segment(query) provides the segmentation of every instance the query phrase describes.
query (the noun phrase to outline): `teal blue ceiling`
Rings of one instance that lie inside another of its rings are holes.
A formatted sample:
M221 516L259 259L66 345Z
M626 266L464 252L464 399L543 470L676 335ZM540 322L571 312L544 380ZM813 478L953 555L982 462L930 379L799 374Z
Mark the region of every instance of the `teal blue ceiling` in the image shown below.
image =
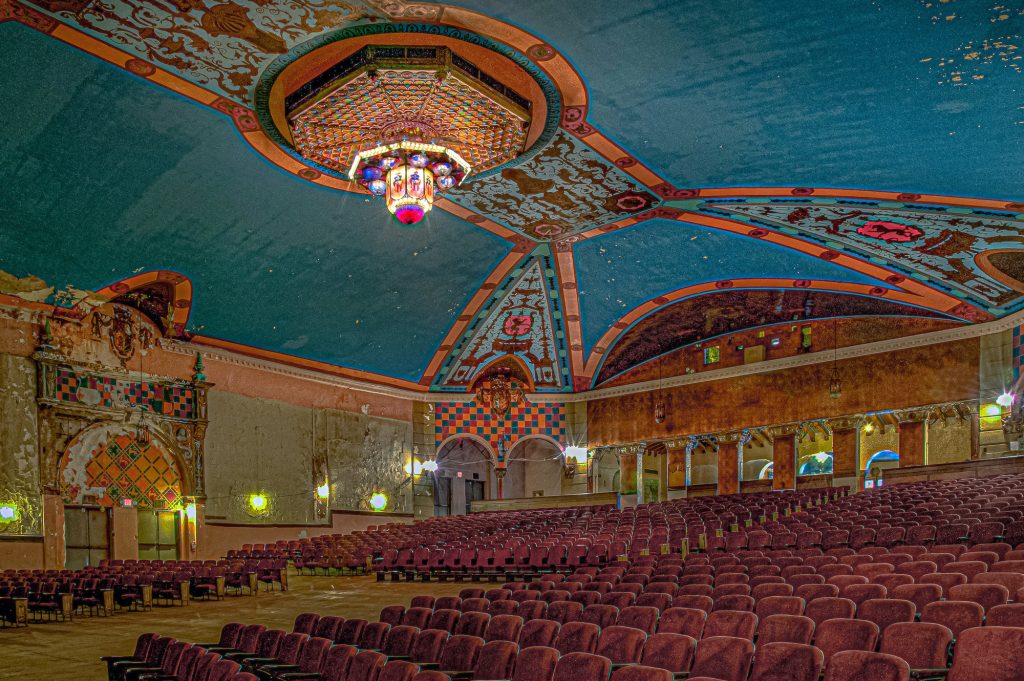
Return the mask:
M629 311L646 301L687 286L703 282L741 278L776 277L795 280L814 279L891 287L885 283L818 258L766 242L682 222L660 219L653 219L634 226L583 241L575 246L576 267L584 348L590 350L603 333ZM773 264L769 273L764 266L765 261Z
M845 187L1011 199L1024 198L1024 184L1015 170L1024 156L1024 76L1020 59L1024 16L1021 4L964 0L754 0L710 3L703 0L570 0L510 3L505 0L457 0L453 3L501 18L541 37L568 58L586 81L590 96L589 120L678 187L753 186Z
M16 276L37 275L53 286L95 290L140 271L167 269L187 275L196 285L190 331L254 346L416 381L445 334L511 244L442 211L431 212L423 228L406 229L390 218L379 203L358 195L326 190L287 174L262 160L238 135L230 119L165 91L17 23L0 24L0 60L4 64L0 119L0 269Z

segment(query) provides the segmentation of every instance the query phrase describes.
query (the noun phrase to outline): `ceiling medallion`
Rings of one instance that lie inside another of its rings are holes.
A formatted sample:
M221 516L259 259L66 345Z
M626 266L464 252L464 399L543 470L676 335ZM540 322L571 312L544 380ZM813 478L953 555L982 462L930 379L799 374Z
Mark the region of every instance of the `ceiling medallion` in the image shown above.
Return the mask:
M524 153L532 103L444 46L366 46L335 64L286 97L285 110L297 151L307 160L345 174L375 196L383 196L390 212L403 224L416 224L430 211L436 194L457 187L468 175L506 163Z

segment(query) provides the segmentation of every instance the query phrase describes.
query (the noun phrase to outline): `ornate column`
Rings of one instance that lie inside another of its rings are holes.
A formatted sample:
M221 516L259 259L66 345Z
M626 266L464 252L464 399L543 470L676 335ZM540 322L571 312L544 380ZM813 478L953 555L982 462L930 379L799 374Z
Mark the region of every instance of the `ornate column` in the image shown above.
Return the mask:
M772 438L773 452L773 477L772 486L773 490L791 490L796 489L797 466L797 457L798 449L797 442L798 424L787 424L769 427L767 431Z
M856 416L831 418L829 423L832 434L833 450L833 478L848 478L855 477L859 479L860 441L861 418ZM858 484L858 490L862 483L862 479Z
M636 464L637 506L646 502L644 495L644 455L646 448L646 442L640 442L638 448L636 455Z
M926 409L910 409L898 413L899 423L899 445L900 467L923 465L927 464L927 419L930 411Z
M735 494L739 493L739 469L738 465L739 443L742 436L742 431L733 431L717 435L718 453L718 495Z

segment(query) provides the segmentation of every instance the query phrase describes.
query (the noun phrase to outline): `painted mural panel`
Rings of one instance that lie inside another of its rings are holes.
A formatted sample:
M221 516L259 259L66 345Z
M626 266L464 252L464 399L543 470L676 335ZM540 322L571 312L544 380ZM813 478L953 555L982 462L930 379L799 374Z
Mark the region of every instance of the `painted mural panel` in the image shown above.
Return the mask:
M498 174L465 181L448 199L537 239L548 240L567 236L645 210L658 202L655 196L637 188L632 178L577 139L560 129L551 143L534 157L513 168L506 168Z
M1020 247L1024 239L1024 216L1009 212L993 216L991 211L949 209L936 207L888 208L869 202L851 202L843 206L790 200L773 201L707 202L707 206L767 222L774 227L792 230L888 261L931 280L935 284L992 307L1020 306L1021 293L987 275L976 262L977 256L987 250Z
M442 387L465 388L472 385L483 368L503 355L512 354L523 360L531 372L537 389L558 389L567 383L564 366L555 338L562 330L561 321L553 317L551 296L542 265L542 258L538 257L528 262L503 297L491 301L491 306L479 326L471 327L472 335L460 345L462 352L443 367Z
M60 475L61 494L65 503L73 505L94 504L106 507L119 506L124 499L130 499L137 507L160 510L177 510L183 508L184 504L179 468L172 458L157 442L143 443L138 441L133 433L125 432L122 424L110 424L86 430L71 444L62 461Z

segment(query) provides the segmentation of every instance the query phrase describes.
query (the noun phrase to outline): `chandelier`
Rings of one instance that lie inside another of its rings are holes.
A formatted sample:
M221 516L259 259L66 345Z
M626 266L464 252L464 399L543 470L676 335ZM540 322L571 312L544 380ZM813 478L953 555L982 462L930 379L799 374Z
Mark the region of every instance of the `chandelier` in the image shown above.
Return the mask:
M417 224L431 210L436 194L457 186L471 171L470 166L456 151L440 145L404 139L357 153L349 174L350 179L357 181L375 196L383 196L388 209L399 222L408 225Z

